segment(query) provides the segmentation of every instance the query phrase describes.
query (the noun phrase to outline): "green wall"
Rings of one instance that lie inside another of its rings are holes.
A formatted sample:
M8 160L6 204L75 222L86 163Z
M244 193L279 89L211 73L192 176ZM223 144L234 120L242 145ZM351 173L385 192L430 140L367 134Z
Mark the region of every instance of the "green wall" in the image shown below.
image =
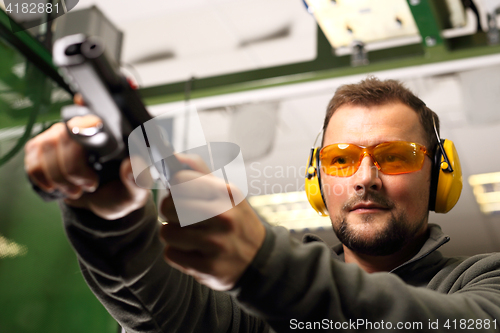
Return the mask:
M56 203L45 203L32 191L24 173L23 162L24 154L20 153L0 169L0 234L3 238L4 250L0 252L0 333L34 333L49 332L53 333L116 332L117 325L87 287L80 272L76 258L64 234L59 210ZM5 238L21 246L20 254L14 257L5 256ZM4 142L0 147L4 148L9 144Z
M24 172L23 160L22 141L18 141L20 135L9 137L4 129L42 121L46 119L57 119L61 105L71 102L71 96L40 71L0 35L0 333L76 333L103 332L115 333L118 329L118 324L111 317L90 291L85 283L78 267L76 257L64 234L60 214L56 203L45 203L33 192ZM26 133L26 138L30 136L31 130ZM5 160L9 161L2 165Z

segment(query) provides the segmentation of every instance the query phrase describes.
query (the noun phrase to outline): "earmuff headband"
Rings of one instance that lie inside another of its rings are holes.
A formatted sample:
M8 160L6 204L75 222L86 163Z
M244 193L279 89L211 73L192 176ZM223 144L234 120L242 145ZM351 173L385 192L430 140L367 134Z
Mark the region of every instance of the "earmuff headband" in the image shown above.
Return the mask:
M453 172L453 169L450 162L448 158L448 156L444 148L441 140L438 133L436 125L434 116L432 116L433 123L436 136L439 148L440 148L442 156L447 164L447 168L442 170L445 172Z

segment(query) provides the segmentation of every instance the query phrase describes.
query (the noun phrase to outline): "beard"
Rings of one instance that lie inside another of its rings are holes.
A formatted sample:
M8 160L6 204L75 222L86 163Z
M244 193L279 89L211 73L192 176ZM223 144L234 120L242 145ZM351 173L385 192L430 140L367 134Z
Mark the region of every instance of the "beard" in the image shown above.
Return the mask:
M363 236L360 232L356 231L347 220L346 213L341 214L332 224L334 231L340 242L354 252L361 254L375 256L386 256L396 253L417 236L417 232L421 229L426 222L428 214L424 214L418 223L410 223L404 211L399 214L392 213L382 230L379 230L368 238ZM389 209L393 208L394 204L389 200L376 192L366 192L364 196L360 197L355 197L348 201L343 207L342 211L347 212L351 210L353 206L360 202L366 201L370 201ZM373 214L367 214L362 216L364 223L369 224L374 220Z

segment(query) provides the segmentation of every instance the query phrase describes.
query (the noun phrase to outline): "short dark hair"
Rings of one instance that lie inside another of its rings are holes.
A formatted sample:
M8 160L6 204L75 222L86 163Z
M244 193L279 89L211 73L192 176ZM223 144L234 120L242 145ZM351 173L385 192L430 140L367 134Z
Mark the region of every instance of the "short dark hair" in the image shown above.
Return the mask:
M325 133L326 129L333 114L338 108L344 105L352 105L369 107L382 105L394 102L400 102L410 107L418 114L420 122L422 125L425 133L426 145L430 152L434 153L438 143L434 129L433 118L434 118L438 134L440 133L439 120L437 114L427 107L425 103L407 88L399 81L395 80L386 80L382 81L373 76L369 76L357 84L349 84L340 86L336 91L328 105L322 132Z

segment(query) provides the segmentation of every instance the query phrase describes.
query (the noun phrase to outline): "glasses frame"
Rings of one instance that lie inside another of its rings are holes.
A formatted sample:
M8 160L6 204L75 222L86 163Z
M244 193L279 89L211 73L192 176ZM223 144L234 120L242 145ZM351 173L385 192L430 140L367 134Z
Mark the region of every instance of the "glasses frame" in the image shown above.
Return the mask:
M320 173L316 172L316 168L313 167L313 159L317 160L317 169L321 171L321 162L319 156L320 150L324 148L318 149L317 148L316 144L320 136L324 133L324 129L322 127L317 135L310 153L309 161L306 172L306 178L310 179L316 175L320 178ZM446 141L440 139L437 129L434 116L432 116L434 131L436 135L438 146L441 152L441 155L447 164L447 168L443 169L444 172L450 173L454 171L452 167L446 152L443 146L443 142ZM433 163L441 163L427 153Z
M390 144L395 143L404 143L409 145L407 146L414 146L418 151L422 151L426 155L432 160L432 157L428 150L425 146L418 143L405 141L389 141L385 142L379 143L377 145L369 146L362 146L350 143L338 143L332 144L322 147L319 151L318 158L320 170L322 169L321 155L324 150L325 149L332 146L345 145L355 146L361 150L357 164L353 165L355 171L351 174L344 176L334 175L330 175L325 171L326 175L337 177L349 177L353 175L358 171L363 159L367 156L370 156L372 159L374 164L380 172L390 175L395 175L409 173L419 171L423 166L423 162L419 169L407 172L389 173L382 171L382 167L377 160L374 154L374 150L378 147L382 145Z

